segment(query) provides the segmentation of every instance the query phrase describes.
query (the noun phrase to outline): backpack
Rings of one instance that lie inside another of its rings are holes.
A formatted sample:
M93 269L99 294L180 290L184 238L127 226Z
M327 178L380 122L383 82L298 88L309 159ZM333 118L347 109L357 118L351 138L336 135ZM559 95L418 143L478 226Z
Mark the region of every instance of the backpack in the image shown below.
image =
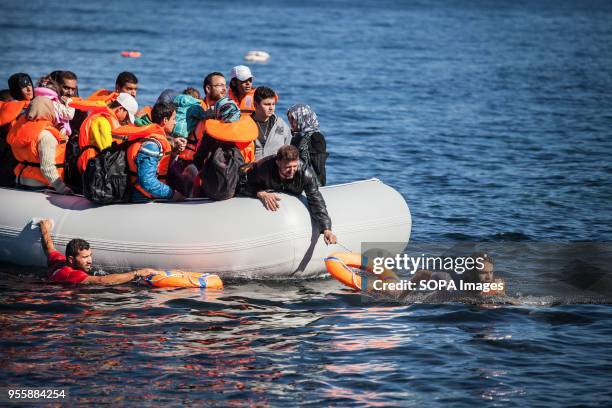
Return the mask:
M75 193L82 193L83 184L82 177L78 169L78 160L82 151L79 145L78 134L76 136L72 135L66 143L66 151L64 163L64 175L63 177L65 184L69 186ZM99 152L99 151L96 147L96 151Z
M96 156L88 161L87 166L83 174L83 195L90 201L101 204L107 204L124 203L129 201L131 193L130 173L127 158L127 149L134 143L144 138L140 138L119 144L115 142L109 147L103 150Z
M245 164L243 157L239 149L232 143L220 142L208 137L214 145L205 158L203 164L200 174L203 182L202 191L205 196L217 201L226 200L234 197L239 182L240 176L239 171L241 166Z

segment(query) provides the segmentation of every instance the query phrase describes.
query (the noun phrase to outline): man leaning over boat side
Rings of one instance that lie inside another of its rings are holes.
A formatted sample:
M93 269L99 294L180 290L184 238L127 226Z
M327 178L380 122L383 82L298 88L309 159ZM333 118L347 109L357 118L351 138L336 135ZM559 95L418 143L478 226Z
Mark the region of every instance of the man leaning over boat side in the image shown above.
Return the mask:
M50 220L46 219L40 221L39 225L41 233L41 241L44 252L47 257L48 271L48 278L53 282L58 283L81 284L115 285L129 282L139 277L144 277L160 272L153 269L147 268L137 270L124 273L112 274L101 276L93 276L88 274L92 268L92 252L87 241L80 239L73 239L67 245L65 255L63 255L55 248L49 232L51 228L52 224Z
M280 198L274 191L295 195L300 195L303 191L306 196L310 213L319 228L319 232L323 233L325 244L337 244L337 239L331 230L332 224L327 211L325 202L318 188L317 177L312 168L299 159L299 151L295 146L287 145L279 148L277 154L266 157L248 166L244 166L241 172L241 183L239 193L247 196L259 198L265 208L271 211L276 211L280 206Z

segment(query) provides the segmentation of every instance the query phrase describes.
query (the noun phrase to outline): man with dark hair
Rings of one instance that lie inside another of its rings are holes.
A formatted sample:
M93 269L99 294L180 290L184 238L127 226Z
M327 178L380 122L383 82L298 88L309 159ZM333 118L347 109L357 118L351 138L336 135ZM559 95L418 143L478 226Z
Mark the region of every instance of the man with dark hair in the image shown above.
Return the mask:
M137 95L138 83L138 79L134 74L130 72L125 71L120 73L117 77L115 85L115 92L120 93L127 93L132 95L135 99Z
M69 98L79 97L78 88L78 79L75 73L71 71L58 71L56 78L56 80L59 84L62 101L67 105L69 104ZM73 118L70 122L70 126L72 130L72 136L78 136L82 124L87 117L87 113L77 109L74 114ZM54 72L50 75L53 76Z
M317 176L312 169L299 159L299 151L293 145L285 145L280 148L276 154L264 158L243 169L243 181L240 192L244 195L259 198L267 210L274 211L278 210L281 198L269 190L277 191L298 196L304 192L306 196L310 213L319 228L319 232L323 233L325 244L334 244L338 241L331 230L332 224L327 211L325 202L318 188Z
M74 239L69 242L66 248L65 256L55 249L54 245L49 233L52 227L51 221L47 219L40 221L39 225L41 233L42 246L46 256L49 269L47 275L52 282L61 283L112 285L125 283L133 280L138 277L144 277L157 272L156 270L146 268L124 273L106 275L102 276L92 276L87 273L91 271L92 265L92 252L87 241L80 239Z
M166 178L172 158L172 153L178 153L184 150L186 139L172 137L174 127L176 120L176 106L170 102L156 102L151 111L152 125L146 127L148 133L141 139L129 146L127 152L128 164L131 174L131 182L133 186L132 201L139 202L162 198L177 201L184 199L183 195L179 192L174 190L162 181Z
M277 97L275 91L268 87L261 86L256 89L254 94L255 110L252 116L259 129L259 135L255 142L255 161L264 157L275 154L281 146L291 144L292 136L291 131L289 127L282 118L275 115L275 108Z
M77 75L70 71L59 71L59 74L54 78L60 87L60 92L62 97L74 97L78 95ZM53 78L53 73L51 75Z
M126 93L136 98L138 87L138 79L133 73L124 71L117 76L115 84L115 90L111 91L106 89L100 89L93 92L87 99L92 101L101 100L107 103L107 104L115 100L120 93Z
M203 87L205 98L206 109L213 107L216 102L222 98L226 96L227 92L226 80L223 74L219 72L212 72L205 77L203 81Z

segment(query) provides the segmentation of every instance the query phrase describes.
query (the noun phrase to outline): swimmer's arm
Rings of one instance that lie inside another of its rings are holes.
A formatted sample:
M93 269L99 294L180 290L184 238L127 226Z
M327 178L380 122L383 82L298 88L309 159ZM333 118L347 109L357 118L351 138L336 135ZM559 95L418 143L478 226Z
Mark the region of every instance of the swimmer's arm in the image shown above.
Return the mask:
M155 270L147 268L129 272L116 274L112 274L101 276L90 276L85 279L80 283L87 284L110 285L115 285L129 282L138 277L144 277L155 273Z
M39 226L41 234L41 240L44 253L48 257L50 253L55 252L57 248L55 248L49 232L51 228L51 221L47 219L39 221Z
M500 291L499 292L498 294L504 297L505 297L505 301L510 304L516 306L521 304L521 302L517 299L509 297L506 292L506 284L504 280L500 278L496 278L494 283L503 283L504 285L504 289Z

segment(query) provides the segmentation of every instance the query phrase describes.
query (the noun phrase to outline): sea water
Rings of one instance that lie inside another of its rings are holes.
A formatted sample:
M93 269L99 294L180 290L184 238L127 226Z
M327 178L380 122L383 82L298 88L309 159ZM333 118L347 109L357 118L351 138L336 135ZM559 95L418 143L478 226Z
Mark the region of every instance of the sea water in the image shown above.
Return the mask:
M70 69L78 75L81 96L112 84L119 71L133 71L139 77L139 104L152 104L163 89L201 88L202 78L211 71L229 72L249 50L264 50L272 55L268 64L251 66L257 85L272 86L280 96L276 112L283 117L291 103L309 103L317 113L329 147L328 182L332 184L376 176L399 191L408 202L413 218L412 241L537 246L589 242L604 245L612 239L612 192L612 5L605 1L393 1L235 2L163 1L55 2L4 0L0 17L0 79L25 71L35 79L56 69ZM605 297L576 297L547 290L560 275L544 275L536 266L546 261L534 251L509 263L498 262L495 269L509 280L509 294L520 301L518 305L429 304L367 301L331 280L279 282L231 282L219 293L196 290L152 290L136 287L59 287L45 284L40 270L3 265L0 283L0 386L69 388L71 404L198 405L267 405L536 406L611 405L612 311ZM604 267L589 287L604 296L610 277ZM120 51L141 51L140 59L122 58ZM595 273L576 267L578 281Z

